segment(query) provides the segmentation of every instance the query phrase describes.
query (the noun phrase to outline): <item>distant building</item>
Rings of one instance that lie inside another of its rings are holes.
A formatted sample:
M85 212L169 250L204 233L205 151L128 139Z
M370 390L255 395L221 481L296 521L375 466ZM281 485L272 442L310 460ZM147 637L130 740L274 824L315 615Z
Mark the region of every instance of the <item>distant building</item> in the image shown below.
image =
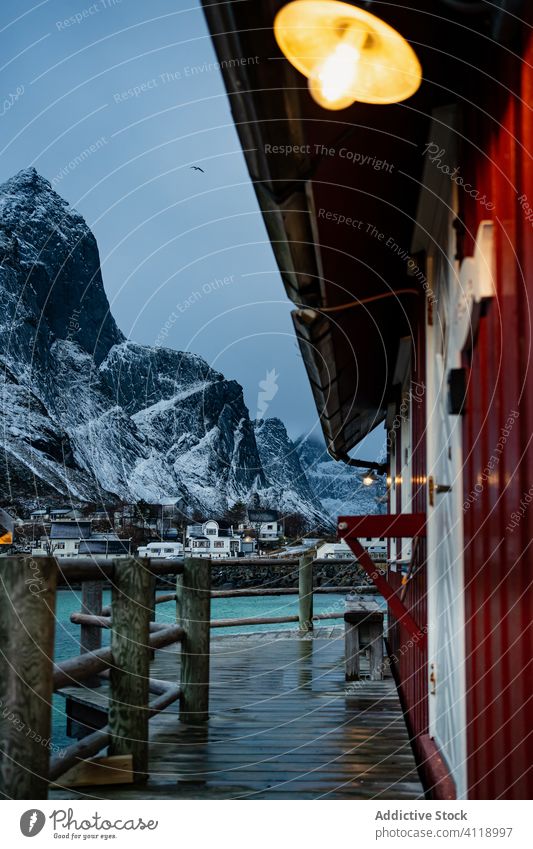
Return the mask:
M44 535L34 543L31 552L32 556L46 556L52 555L58 558L74 558L80 556L101 556L124 557L130 555L130 540L122 540L114 533L105 534L93 533L91 521L87 520L67 519L63 520L52 520L49 533Z
M93 534L90 538L80 540L78 551L79 556L101 556L117 558L130 556L131 550L131 541L119 538L116 534L110 533L108 534Z
M69 507L63 507L61 508L53 508L49 510L49 516L50 520L75 519L81 518L82 514L80 510L75 508Z
M30 520L34 522L45 522L50 519L49 508L45 508L43 509L36 509L30 513Z
M218 559L238 556L241 550L241 538L235 534L232 526L211 519L204 522L187 526L185 541L185 553L198 557L209 557L213 559Z
M316 555L317 559L342 559L353 560L355 559L352 551L345 541L341 540L340 542L325 542L318 546ZM366 537L359 540L361 544L368 552L373 559L380 560L385 559L387 554L387 547L385 539Z
M282 536L284 531L283 522L278 511L276 510L257 508L253 507L248 509L247 514L247 522L239 524L239 530L248 531L252 531L260 542L275 541Z
M183 520L185 504L183 497L174 496L163 498L156 502L150 502L150 507L153 512L153 519L156 532L163 538L169 538L176 535L177 531L177 526Z

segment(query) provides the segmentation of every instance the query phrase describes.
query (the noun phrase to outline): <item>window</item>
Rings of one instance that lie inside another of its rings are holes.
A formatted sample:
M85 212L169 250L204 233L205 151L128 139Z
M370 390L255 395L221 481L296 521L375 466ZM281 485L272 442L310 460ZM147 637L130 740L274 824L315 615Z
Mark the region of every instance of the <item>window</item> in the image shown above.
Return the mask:
M206 534L209 535L216 535L216 528L206 528Z
M79 549L80 545L79 541L78 543L77 541L74 546L74 547L76 550Z
M224 542L222 541L215 541L214 544L214 548L224 548Z
M54 545L54 549L65 549L65 543L63 542L59 542Z
M267 524L267 530L271 530L273 529L273 525L271 524Z
M197 540L193 541L193 547L196 548L203 548L208 547L208 542L204 540Z

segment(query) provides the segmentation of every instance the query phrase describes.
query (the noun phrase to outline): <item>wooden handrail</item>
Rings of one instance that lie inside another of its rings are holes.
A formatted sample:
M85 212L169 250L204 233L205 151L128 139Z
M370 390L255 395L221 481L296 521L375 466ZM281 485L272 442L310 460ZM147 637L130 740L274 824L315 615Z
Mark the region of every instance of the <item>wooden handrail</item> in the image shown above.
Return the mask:
M296 587L292 588L254 588L242 589L214 590L210 593L212 598L222 598L287 595L299 595L299 589ZM313 587L313 594L331 594L338 593L340 594L356 592L369 593L377 593L376 587L361 586L360 588L352 586L340 586L338 587ZM171 600L170 598L160 596L156 598L156 604Z
M299 595L299 588L270 588L258 587L253 588L218 590L212 590L210 594L212 598L262 597L284 595ZM329 587L313 587L313 594L346 594L350 593L361 594L378 594L377 588L373 585L365 585ZM174 593L166 593L156 596L155 601L156 605L177 600L175 591ZM102 608L101 616L108 617L111 615L111 606L106 606ZM81 620L74 620L71 615L71 621L79 624L83 624Z
M110 668L113 664L113 657L111 647L106 647L91 653L75 656L54 665L53 680L53 685L55 692L65 687L81 683L89 677ZM149 638L148 647L156 650L177 642L181 642L184 637L184 629L177 625L166 626L154 623L155 627ZM72 614L72 616L77 617L85 624L90 624L96 627L109 628L112 624L103 617L91 616L86 614Z
M53 782L58 780L62 775L82 760L96 755L103 748L109 744L111 736L109 725L88 735L81 740L63 749L50 759L49 772L49 780ZM181 692L180 687L170 682L155 679L149 679L149 691L159 696L148 707L149 718L153 717L180 698Z
M58 577L57 582L58 586L65 586L82 581L106 581L113 582L115 573L115 561L103 558L96 557L94 558L54 558L58 568ZM160 561L156 559L142 558L137 558L136 561L142 568L146 568L155 577L180 574L183 570L183 560L169 561ZM33 562L39 562L41 558L33 558Z
M289 615L291 616L268 617L256 617L237 619L231 619L211 620L211 628L234 627L249 625L278 624L281 623L298 622L300 618L299 615ZM313 621L333 619L344 617L344 611L342 612L337 612L317 614L313 614Z

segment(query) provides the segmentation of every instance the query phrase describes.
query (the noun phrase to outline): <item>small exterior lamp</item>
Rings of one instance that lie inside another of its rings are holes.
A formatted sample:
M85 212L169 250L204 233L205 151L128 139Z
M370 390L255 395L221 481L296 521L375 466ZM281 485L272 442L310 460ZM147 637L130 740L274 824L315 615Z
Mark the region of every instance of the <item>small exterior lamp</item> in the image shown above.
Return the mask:
M308 78L310 92L314 100L325 109L334 110L344 109L357 101L376 104L388 104L402 101L415 93L421 84L422 70L415 52L399 33L379 18L355 6L336 0L294 0L279 10L274 22L274 34L280 49L293 66Z
M376 471L372 470L368 470L365 474L362 481L365 486L370 486L376 483L377 479Z

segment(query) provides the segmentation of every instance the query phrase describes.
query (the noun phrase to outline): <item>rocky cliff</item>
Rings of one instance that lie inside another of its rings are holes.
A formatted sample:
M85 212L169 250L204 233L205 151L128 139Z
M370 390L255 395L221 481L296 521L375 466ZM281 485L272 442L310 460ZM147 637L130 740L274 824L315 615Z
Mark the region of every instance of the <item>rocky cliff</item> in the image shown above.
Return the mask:
M296 452L281 421L272 419L252 425L240 385L210 368L199 356L167 349L145 347L126 340L113 319L103 285L97 243L82 217L55 193L48 182L31 169L18 174L0 187L0 363L2 415L1 463L4 482L3 501L36 502L40 497L91 501L155 499L181 495L191 509L220 512L237 500L246 501L257 491L264 505L278 507L287 512L300 512L316 524L324 520L322 505L309 485Z

